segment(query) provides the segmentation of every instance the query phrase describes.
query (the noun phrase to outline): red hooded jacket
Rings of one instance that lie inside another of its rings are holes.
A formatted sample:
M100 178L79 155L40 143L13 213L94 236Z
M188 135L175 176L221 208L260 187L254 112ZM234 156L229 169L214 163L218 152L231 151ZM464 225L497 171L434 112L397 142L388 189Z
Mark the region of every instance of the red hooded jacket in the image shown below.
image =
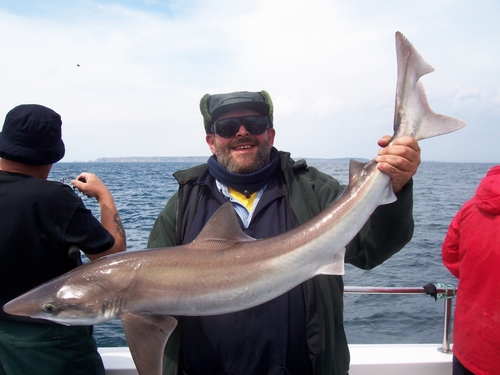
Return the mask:
M443 262L453 275L459 279L454 319L453 348L454 354L465 367L477 375L488 374L500 374L500 166L492 167L479 185L473 198L464 204L451 223L442 247Z

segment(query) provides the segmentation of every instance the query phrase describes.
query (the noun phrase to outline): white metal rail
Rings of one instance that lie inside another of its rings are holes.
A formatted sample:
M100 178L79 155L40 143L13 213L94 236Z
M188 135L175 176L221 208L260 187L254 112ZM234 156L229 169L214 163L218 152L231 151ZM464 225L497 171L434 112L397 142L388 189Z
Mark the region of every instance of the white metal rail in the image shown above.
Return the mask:
M349 294L421 294L425 295L428 294L432 296L436 299L445 299L444 310L443 342L440 350L445 353L451 353L450 345L451 331L452 300L456 294L457 289L453 285L439 283L435 284L429 284L423 287L369 287L345 286L344 293Z

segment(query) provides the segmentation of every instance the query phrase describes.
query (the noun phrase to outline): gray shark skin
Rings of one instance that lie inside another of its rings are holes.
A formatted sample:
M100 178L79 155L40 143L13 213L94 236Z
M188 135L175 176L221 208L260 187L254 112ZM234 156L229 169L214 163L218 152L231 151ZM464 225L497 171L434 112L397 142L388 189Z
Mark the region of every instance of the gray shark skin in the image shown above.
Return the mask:
M318 274L343 274L345 247L359 231L377 206L393 202L396 198L392 190L390 178L376 168L374 160L364 164L354 161L350 162L350 183L342 196L328 208L305 224L278 236L260 240L253 239L242 232L231 203L226 203L215 213L195 240L188 244L169 248L129 251L95 260L38 287L4 305L4 311L10 314L48 320L67 325L93 325L115 318L121 319L130 349L140 375L161 375L163 349L177 322L172 316L214 315L233 312L249 308L273 299ZM436 114L430 110L419 77L433 70L399 31L396 36L398 74L394 128L394 138L407 135L420 139L447 133L465 126L463 121Z

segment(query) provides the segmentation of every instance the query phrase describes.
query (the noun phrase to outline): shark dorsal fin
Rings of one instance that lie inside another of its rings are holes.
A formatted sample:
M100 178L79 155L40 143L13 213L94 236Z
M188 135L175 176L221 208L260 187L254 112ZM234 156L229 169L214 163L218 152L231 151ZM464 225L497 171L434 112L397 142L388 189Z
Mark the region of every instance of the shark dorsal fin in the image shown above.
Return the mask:
M368 175L376 171L376 166L374 166L375 161L373 160L364 163L351 158L349 166L349 187L356 185L360 179L366 179ZM396 197L392 189L392 184L387 184L385 189L381 196L380 204L387 204L396 201Z
M349 163L349 186L355 184L366 165L371 162L361 162L354 159L351 159Z
M367 163L362 162L352 159L351 158L349 165L349 175L351 179L352 177L353 176L359 174L364 167Z
M211 249L221 249L230 246L236 242L242 242L255 241L255 239L245 234L240 227L238 218L231 202L227 202L220 207L209 220L199 234L190 245L195 246L204 243L206 244L202 247L207 249L206 242L213 242L213 246L210 246Z

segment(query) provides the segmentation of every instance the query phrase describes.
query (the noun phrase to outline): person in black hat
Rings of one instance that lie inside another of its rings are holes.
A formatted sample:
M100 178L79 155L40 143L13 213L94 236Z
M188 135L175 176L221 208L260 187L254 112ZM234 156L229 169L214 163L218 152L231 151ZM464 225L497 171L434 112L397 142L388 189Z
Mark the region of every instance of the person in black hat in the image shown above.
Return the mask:
M74 249L80 249L92 260L108 254L124 251L126 246L125 233L112 196L104 184L94 174L82 173L71 183L82 193L99 201L101 216L101 223L92 215L71 187L61 183L47 180L51 167L64 156L65 148L61 136L61 117L54 111L44 106L31 104L17 106L7 114L0 137L0 284L0 306L27 291L76 267L80 261L80 251ZM19 374L58 374L105 375L104 368L93 337L91 326L64 326L34 319L15 317L7 314L1 309L0 314L0 374L10 375Z
M279 151L274 147L276 132L273 119L274 107L267 91L255 92L237 92L203 96L200 103L207 143L213 154L206 164L173 174L179 183L179 190L168 202L158 217L151 231L148 242L150 248L179 245L191 242L218 208L227 201L232 202L244 232L253 238L265 238L283 233L305 222L331 204L345 189L335 179L306 164L304 160L295 162L287 152ZM321 275L307 281L276 299L247 310L217 316L199 317L179 317L177 326L167 343L164 360L164 374L279 374L308 375L313 374L346 375L349 368L349 352L343 326L343 281L341 276ZM389 147L390 136L385 136L377 142L382 147L376 159L379 169L390 175L397 202L377 208L363 228L347 247L345 261L358 267L368 269L379 265L401 249L411 238L413 233L412 198L412 178L420 163L420 149L416 140L410 137L397 138Z

